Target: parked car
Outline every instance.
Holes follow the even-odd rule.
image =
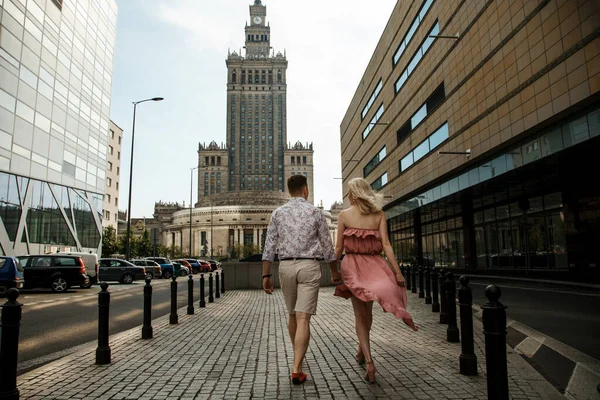
[[[214,271],[219,268],[220,268],[222,264],[219,261],[215,260],[208,260],[211,266],[211,270]]]
[[[13,288],[22,289],[24,282],[23,268],[19,261],[15,257],[0,256],[0,297],[5,297],[7,289]]]
[[[130,262],[137,266],[141,266],[146,268],[146,277],[152,279],[156,278],[160,278],[162,274],[162,269],[160,265],[154,261],[145,259],[134,259],[130,261]]]
[[[60,252],[56,254],[72,255],[73,256],[81,257],[84,263],[89,278],[89,284],[86,286],[81,286],[84,288],[91,288],[92,284],[98,283],[98,255],[94,253],[78,252]]]
[[[174,266],[174,274],[177,276],[186,276],[190,273],[190,269],[186,266],[180,263],[180,261],[171,261]]]
[[[113,258],[103,258],[99,260],[99,276],[104,281],[117,281],[122,284],[130,284],[136,280],[144,280],[146,276],[146,271],[145,267],[136,266],[132,263],[125,260]]]
[[[193,273],[193,268],[189,262],[187,260],[183,259],[178,259],[173,261],[176,262],[183,266],[187,268],[188,272]]]
[[[168,279],[172,277],[174,273],[174,267],[170,260],[168,258],[162,257],[146,257],[147,260],[150,260],[155,262],[159,264],[161,268],[162,272],[162,277],[166,279]]]
[[[182,259],[190,264],[192,272],[193,273],[195,274],[200,272],[202,268],[200,263],[199,260],[188,258],[184,259]]]
[[[211,263],[205,260],[197,260],[200,266],[200,272],[210,272],[211,270]]]
[[[70,255],[54,254],[48,255],[30,255],[17,257],[17,259],[23,267],[23,274],[25,282],[24,289],[39,288],[50,288],[55,292],[63,292],[73,286],[85,286],[89,285],[89,278],[83,261],[81,257]]]

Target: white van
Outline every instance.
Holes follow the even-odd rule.
[[[93,283],[98,283],[98,257],[96,253],[76,252],[60,252],[57,254],[61,254],[77,256],[83,260],[89,280],[89,284],[86,286],[81,286],[84,288],[90,288]]]

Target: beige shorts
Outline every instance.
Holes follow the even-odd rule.
[[[297,312],[304,312],[312,315],[316,314],[318,296],[321,277],[321,264],[316,260],[282,260],[279,265],[279,278],[282,291],[289,314],[294,314]]]

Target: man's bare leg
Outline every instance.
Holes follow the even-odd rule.
[[[295,314],[289,314],[288,329],[292,345],[293,349],[294,347],[295,339],[297,327],[296,316]]]
[[[296,325],[296,330],[294,340],[294,364],[292,372],[295,373],[302,372],[302,365],[308,346],[310,339],[310,320],[311,314],[297,311],[295,321]]]

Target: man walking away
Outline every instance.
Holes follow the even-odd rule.
[[[301,385],[308,377],[302,370],[302,363],[305,356],[310,338],[310,317],[316,313],[321,271],[318,258],[324,257],[329,264],[333,283],[341,283],[341,276],[337,268],[333,245],[325,218],[320,209],[307,202],[309,194],[306,177],[302,175],[294,175],[287,180],[288,192],[292,198],[284,205],[276,209],[272,214],[268,228],[263,255],[263,290],[269,294],[273,294],[273,282],[271,272],[271,265],[275,255],[275,249],[279,248],[279,275],[282,292],[289,314],[288,328],[294,352],[294,363],[292,371],[292,383]]]

